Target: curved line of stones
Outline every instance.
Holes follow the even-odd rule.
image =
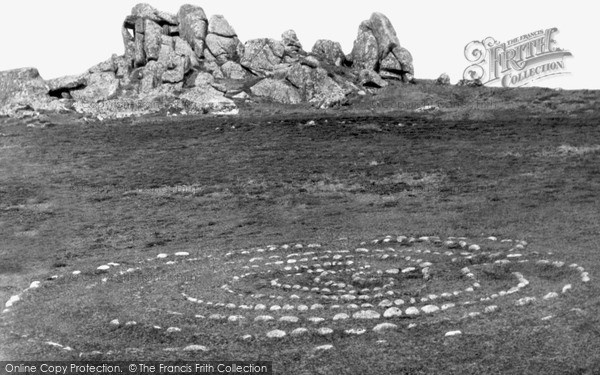
[[[406,248],[398,251],[451,256],[459,255],[467,259],[473,258],[481,249],[479,245],[467,242],[466,237],[449,237],[444,242],[438,237],[425,237],[388,236],[371,241],[372,244],[386,244],[397,243],[408,246],[418,242],[426,242],[444,246],[450,250],[444,252]],[[277,260],[270,262],[264,262],[262,266],[283,265],[285,271],[300,271],[299,267],[289,265],[299,262],[313,261],[317,261],[332,258],[331,262],[313,265],[314,272],[328,273],[323,267],[353,265],[352,260],[341,261],[345,257],[349,259],[355,257],[347,250],[326,251],[326,255],[316,256],[316,251],[288,254],[285,261]],[[391,301],[384,296],[393,296],[394,291],[380,292],[394,285],[389,283],[373,288],[376,298],[383,298],[377,307],[387,308],[383,314],[386,319],[402,315],[402,311],[397,307],[406,304],[401,298]],[[226,253],[225,258],[241,255],[261,254],[281,250],[292,250],[321,248],[320,244],[296,245],[285,244],[280,246],[270,245],[265,248],[258,248]],[[218,308],[250,310],[267,310],[267,306],[263,304],[252,306],[220,302],[203,301],[181,292],[188,301]],[[530,262],[528,259],[520,259],[523,255],[513,251],[525,249],[527,242],[508,239],[499,240],[495,237],[488,237],[487,240],[515,244],[508,252],[505,259],[498,259],[493,263],[510,263],[513,257],[520,263]],[[464,292],[472,292],[481,286],[467,266],[460,271],[475,282],[464,290],[421,298],[421,302],[433,301],[438,298],[453,298]],[[142,270],[143,265],[170,258],[168,254],[163,253],[139,262],[140,266],[128,268],[101,278],[102,283],[107,282],[109,277],[115,277]],[[416,317],[421,312],[430,314],[452,308],[456,304],[448,303],[439,307],[433,304],[423,306],[420,310],[414,306],[409,306],[403,314]],[[522,274],[515,272],[518,283],[515,287],[480,299],[480,301],[488,301],[517,292],[529,284]],[[303,304],[294,306],[287,304],[282,307],[278,305],[270,305],[268,311],[279,311],[294,310],[302,311],[325,309],[322,304],[314,304],[309,307]],[[43,282],[35,281],[20,293],[11,297],[5,304],[4,314],[10,312],[12,307],[21,300],[22,295],[41,286]],[[279,283],[278,279],[273,279],[271,285],[286,290],[301,290],[305,292],[331,293],[330,288],[308,289]],[[300,326],[289,333],[293,336],[299,336],[311,331],[323,336],[333,334],[333,329],[326,327],[310,330]],[[362,310],[354,313],[352,317],[359,320],[378,319],[383,315],[373,310]],[[420,268],[424,278],[428,279],[428,270],[433,264],[407,256],[403,260],[415,262]],[[360,299],[352,294],[368,293],[368,289],[356,290],[347,290],[340,288],[341,299],[349,300]],[[399,258],[399,254],[383,254],[387,252],[396,252],[394,248],[372,250],[378,259]],[[119,263],[110,262],[97,267],[95,273],[107,275],[112,268],[122,267]],[[329,309],[345,309],[373,308],[373,304],[363,303],[360,307],[355,304],[331,305]],[[208,318],[236,322],[247,319],[242,315],[234,315],[226,316],[214,314]],[[589,273],[581,266],[571,263],[568,267],[578,270],[582,283],[590,282]],[[172,256],[191,262],[212,258],[211,254],[200,258],[188,258],[189,252],[177,252]],[[380,323],[371,329],[376,332],[399,328],[394,323]],[[524,297],[514,302],[518,307],[537,301],[537,297]],[[266,338],[281,338],[288,334],[282,330],[267,331]],[[73,351],[71,347],[52,341],[44,341],[46,345],[67,351]],[[564,262],[541,259],[536,263],[552,265],[558,268],[565,266]],[[181,350],[188,351],[208,351],[206,347],[199,345],[189,345]],[[364,327],[345,330],[347,335],[360,335],[367,331]],[[298,323],[300,318],[292,316],[282,316],[279,321],[287,323]],[[233,282],[261,273],[249,272],[233,277]],[[339,313],[333,316],[332,321],[350,319],[349,314]],[[394,271],[387,270],[386,273],[407,272],[416,271],[416,266]],[[267,321],[275,319],[267,315],[255,317],[255,321]],[[488,305],[483,312],[490,313],[498,309],[497,305]],[[238,294],[229,285],[225,284],[221,288],[231,294]],[[542,297],[545,300],[558,297],[559,293],[551,292]],[[472,311],[462,318],[481,316],[481,311]],[[68,275],[52,275],[47,279],[48,283]],[[321,323],[327,319],[317,317],[307,319],[313,323]],[[164,331],[171,334],[182,330],[177,327],[169,327]],[[364,248],[356,248],[355,253],[368,254],[371,250]],[[565,293],[572,288],[572,284],[565,284],[560,293]],[[332,349],[332,345],[324,345],[314,348],[318,350]],[[445,336],[459,335],[461,331],[448,331]],[[179,262],[174,260],[167,260],[163,265],[173,265]],[[257,263],[241,269],[261,268]],[[462,301],[461,305],[472,305],[477,301]],[[81,275],[81,270],[71,271],[71,276]],[[138,325],[136,321],[129,321],[124,326]],[[248,340],[255,338],[250,335],[244,335],[241,339]],[[323,294],[324,299],[338,297],[327,294]],[[284,277],[290,277],[301,273],[287,273]],[[408,303],[412,305],[418,302],[412,297]],[[349,268],[344,272],[356,272],[356,268]],[[270,295],[270,299],[282,299],[283,297]],[[117,319],[109,322],[114,325],[120,325]],[[79,354],[112,354],[108,353],[95,352]],[[264,298],[265,295],[254,294],[254,298]],[[250,258],[249,263],[264,259]],[[416,327],[416,323],[409,323],[408,328]],[[370,269],[368,264],[357,269]],[[289,299],[300,299],[295,294]],[[276,259],[281,256],[272,256],[268,259]],[[177,315],[184,315],[177,312],[168,312]],[[176,350],[179,348],[168,348],[164,350]],[[458,254],[450,249],[460,250]],[[159,326],[152,326],[156,329],[163,329]],[[234,260],[225,264],[235,264]],[[364,241],[360,246],[368,244]],[[453,262],[459,258],[453,257]],[[490,254],[484,252],[478,254]]]
[[[231,309],[282,311],[296,310],[301,311],[325,309],[323,305],[316,303],[309,307],[305,305],[272,305],[268,307],[262,303],[254,306],[243,305],[237,306],[231,303],[205,301],[182,293],[188,301],[214,307],[223,307]],[[278,265],[284,265],[284,271],[303,271],[312,272],[311,268],[304,266],[300,267],[288,265],[298,262],[308,262],[314,252],[287,254],[287,261],[264,262],[263,266]],[[480,301],[490,301],[496,298],[512,294],[527,286],[529,282],[522,274],[515,272],[518,284],[510,289],[481,298]],[[338,253],[334,255],[314,256],[310,259],[316,261],[332,258],[334,262],[325,262],[322,266],[327,267],[339,265],[343,266],[353,265],[352,261],[341,262],[341,253],[348,253],[347,249],[333,252],[328,250],[327,254]],[[382,315],[387,318],[402,316],[401,310],[393,305],[404,305],[405,301],[397,298],[393,303],[387,299],[383,299],[378,306],[388,308]],[[381,240],[376,240],[372,243],[385,243],[396,242],[409,245],[414,242],[443,242],[427,237],[422,237],[418,239],[401,236],[394,240],[389,236]],[[329,288],[309,288],[298,285],[281,284],[277,279],[272,279],[270,285],[288,290],[302,290],[308,292],[321,292],[332,293]],[[458,242],[451,238],[442,244],[450,248],[456,248],[467,249],[475,252],[480,250],[480,245],[470,244],[459,237]],[[355,312],[352,316],[356,319],[379,319],[381,315],[377,311],[368,310]],[[439,307],[435,305],[427,305],[420,308],[423,313],[432,313],[454,307],[455,303],[447,303]],[[466,267],[460,270],[465,276],[474,280],[473,285],[465,289],[464,292],[472,292],[481,286],[471,271]],[[421,298],[421,302],[425,302],[439,298],[450,298],[458,296],[462,291],[455,291],[451,293],[444,293]],[[235,315],[227,316],[213,313],[209,318],[235,322],[246,318],[242,315]],[[432,263],[409,257],[403,259],[419,263],[425,279],[428,275],[428,269]],[[278,250],[277,246],[269,246],[266,250],[261,248],[241,251],[237,254],[246,255]],[[581,267],[572,263],[571,268],[577,268],[583,282],[589,281],[589,274]],[[535,301],[536,297],[526,297],[516,301],[516,305],[524,305]],[[299,318],[292,316],[283,316],[278,321],[290,323],[297,323]],[[564,266],[563,262],[556,261],[540,260],[539,264],[551,264],[558,268]],[[409,316],[414,316],[420,313],[418,308],[412,306],[406,309],[405,314]],[[353,304],[343,306],[331,304],[330,309],[339,309],[344,307],[348,309],[358,309],[359,305]],[[389,322],[375,326],[375,331],[397,327]],[[275,330],[266,334],[270,337],[283,337],[286,333],[280,330]],[[249,272],[240,276],[234,276],[234,282],[247,277],[261,274],[257,272]],[[517,241],[515,246],[508,251],[524,249],[527,244],[523,241]],[[265,315],[255,317],[255,321],[265,321],[274,320],[273,316]],[[339,320],[351,318],[348,314],[339,313],[334,316],[332,320]],[[495,312],[499,307],[495,305],[489,305],[484,309],[484,313]],[[341,299],[352,300],[361,298],[353,295],[351,290],[349,294],[344,294]],[[307,328],[300,328],[292,331],[292,335],[307,333]],[[326,320],[319,317],[312,317],[307,320],[313,323],[319,323]],[[473,253],[464,251],[459,254],[467,259],[474,257]],[[324,334],[333,333],[330,328],[322,328],[316,333]],[[237,294],[227,283],[222,288],[231,294]],[[328,273],[319,264],[314,266],[315,272]],[[559,293],[551,292],[542,298],[548,299],[557,297]],[[480,315],[480,311],[472,311],[464,317],[474,317]],[[372,291],[382,290],[393,285],[392,281]],[[510,258],[520,258],[523,254],[513,253],[506,256]],[[249,259],[249,263],[264,260],[263,256]],[[369,253],[368,249],[361,248],[354,250],[358,253]],[[570,283],[561,288],[563,293],[572,288]],[[325,294],[321,298],[337,300],[337,296],[332,296]],[[494,263],[510,263],[510,259],[499,259]],[[252,266],[244,266],[243,269],[260,268],[260,265],[253,264]],[[359,308],[374,308],[372,304],[364,303]],[[362,329],[357,332],[348,329],[346,333],[363,333],[367,330]],[[425,250],[422,253],[442,254],[441,252]],[[287,273],[284,277],[291,277],[303,273]],[[446,251],[443,255],[454,256],[456,252]],[[379,293],[372,297],[379,298],[384,298],[384,293]],[[463,305],[475,304],[475,301],[463,301]],[[409,267],[401,271],[413,271],[416,267]],[[383,260],[387,259],[388,254],[378,256]],[[401,270],[388,270],[387,273],[397,273]],[[272,295],[268,298],[282,299],[282,297]],[[291,299],[301,299],[296,295],[291,295]],[[517,262],[525,263],[530,260],[522,259]],[[281,256],[272,256],[267,259],[277,259]],[[266,297],[263,295],[251,295],[258,298]],[[386,295],[393,295],[394,291],[388,291]],[[302,245],[295,245],[295,249],[302,248]],[[233,252],[226,255],[230,257],[237,253]],[[416,302],[413,297],[409,303],[413,304]],[[363,295],[364,299],[372,299],[367,295]],[[354,272],[355,268],[343,270]],[[493,237],[488,237],[492,241],[498,241]],[[279,249],[290,249],[285,245]],[[384,252],[387,250],[375,250],[375,252]],[[511,240],[503,240],[502,242],[514,242]],[[395,249],[389,248],[388,251],[395,252]],[[368,288],[359,292],[369,292]],[[352,255],[346,255],[345,258],[352,258]],[[345,289],[338,293],[347,293]],[[263,275],[274,271],[268,270]],[[398,257],[398,253],[391,256]],[[297,260],[293,258],[304,257]],[[314,281],[319,281],[317,276]],[[237,296],[243,297],[242,293]],[[457,257],[451,260],[456,261]]]

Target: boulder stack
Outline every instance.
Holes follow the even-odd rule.
[[[384,78],[397,79],[407,82],[413,81],[414,71],[412,63],[412,57],[408,50],[401,46],[395,30],[389,20],[385,15],[375,12],[369,19],[364,21],[360,24],[357,38],[354,43],[353,49],[350,55],[348,56],[353,68],[359,71],[365,69],[374,71]]]
[[[345,104],[349,94],[362,92],[361,85],[372,91],[387,86],[390,79],[408,82],[413,80],[412,58],[409,52],[401,47],[395,31],[390,22],[383,14],[375,13],[360,25],[352,53],[346,56],[339,43],[328,40],[317,40],[310,53],[305,51],[294,30],[283,31],[280,40],[267,38],[255,39],[242,43],[232,25],[221,15],[214,15],[209,18],[201,7],[188,4],[181,6],[176,15],[160,11],[144,3],[133,6],[131,14],[125,17],[121,30],[125,54],[120,56],[114,55],[79,75],[62,77],[45,82],[34,68],[28,68],[0,73],[0,115],[15,113],[13,108],[28,106],[34,109],[63,108],[63,102],[71,108],[105,118],[133,115],[177,107],[182,113],[236,113],[234,100],[250,95],[288,104],[307,103],[322,108]]]

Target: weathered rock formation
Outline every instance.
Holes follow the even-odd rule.
[[[405,48],[401,47],[397,34],[388,18],[384,15],[380,13],[373,13],[370,19],[363,21],[359,27],[358,36],[354,43],[353,49],[349,57],[353,67],[358,70],[366,69],[375,71],[383,78],[401,79],[402,81],[409,82],[413,80],[414,72],[411,55]]]
[[[187,4],[182,6],[176,14],[162,12],[147,4],[137,4],[124,20],[121,31],[124,47],[124,55],[116,55],[92,67],[82,74],[44,81],[34,68],[0,73],[0,114],[12,114],[16,108],[28,106],[33,109],[74,108],[79,111],[104,117],[119,117],[169,109],[185,113],[236,113],[236,106],[232,98],[259,97],[287,104],[307,103],[322,108],[345,104],[348,95],[361,91],[360,86],[368,87],[367,91],[385,87],[389,79],[409,82],[413,80],[412,59],[409,52],[401,47],[396,33],[388,19],[380,13],[374,13],[369,20],[362,22],[351,55],[345,56],[339,43],[327,40],[317,40],[310,53],[305,51],[294,30],[286,30],[279,40],[264,38],[241,42],[235,30],[222,15],[214,15],[208,18],[201,7]]]

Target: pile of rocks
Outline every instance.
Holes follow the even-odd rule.
[[[363,90],[363,86],[374,88],[385,87],[390,80],[412,82],[414,73],[411,54],[402,47],[390,20],[381,13],[375,13],[361,24],[352,52],[346,57],[339,43],[328,40],[318,40],[310,52],[306,52],[294,31],[287,29],[278,40],[268,38],[254,39],[242,44],[235,30],[222,15],[214,15],[209,19],[201,7],[194,5],[182,5],[177,14],[162,12],[147,4],[137,4],[124,20],[121,31],[125,50],[122,56],[114,55],[109,59],[94,66],[83,74],[44,81],[34,68],[3,72],[0,76],[0,88],[4,89],[0,99],[0,115],[22,115],[26,110],[69,109],[104,117],[128,116],[169,109],[169,113],[238,113],[233,99],[244,90],[249,95],[289,104],[309,103],[321,109],[344,104],[350,94]]]

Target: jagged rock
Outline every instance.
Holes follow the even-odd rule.
[[[439,85],[449,85],[450,83],[450,78],[448,74],[444,73],[443,73],[437,78],[436,83]]]
[[[161,49],[162,41],[162,35],[163,29],[156,23],[148,19],[144,20],[144,52],[147,60],[158,60]]]
[[[308,66],[312,68],[316,68],[321,67],[321,62],[314,56],[307,56],[299,60],[300,64]]]
[[[325,108],[340,104],[346,100],[344,91],[333,79],[329,77],[327,71],[321,68],[313,69],[307,66],[299,64],[294,64],[288,72],[286,79],[300,91],[304,100],[309,102],[320,108]]]
[[[66,76],[53,79],[45,81],[49,90],[50,95],[59,97],[63,93],[67,93],[74,89],[79,89],[83,88],[87,84],[87,80],[85,75],[73,75],[71,76]]]
[[[237,37],[225,37],[214,34],[208,34],[205,40],[206,48],[204,54],[208,61],[214,59],[220,65],[221,65],[228,61],[239,61],[244,52],[244,46]]]
[[[87,83],[84,89],[70,91],[71,96],[76,100],[86,102],[97,102],[115,97],[119,88],[120,83],[113,72],[103,72],[91,74],[87,77]]]
[[[358,36],[354,43],[353,49],[351,53],[351,58],[353,62],[353,68],[360,70],[366,69],[375,71],[377,67],[379,59],[378,43],[374,35],[368,29],[363,22],[360,26]]]
[[[381,88],[385,87],[389,84],[384,80],[373,70],[364,69],[359,72],[359,80],[360,84],[364,86],[371,87]]]
[[[176,36],[177,37],[173,37],[175,54],[179,56],[185,57],[186,62],[186,66],[189,66],[191,68],[196,68],[200,66],[200,63],[197,57],[188,43],[180,37]]]
[[[147,92],[159,86],[162,81],[162,76],[166,69],[165,65],[163,63],[155,61],[150,61],[141,70],[141,79],[140,92]]]
[[[90,73],[113,72],[115,72],[116,68],[114,60],[115,56],[110,58],[92,67],[87,71]]]
[[[187,4],[181,6],[178,13],[179,27],[180,36],[191,46],[198,59],[202,58],[205,44],[205,40],[208,30],[208,21],[202,8],[198,6]]]
[[[181,99],[187,100],[202,108],[204,113],[225,114],[236,114],[238,110],[233,100],[227,98],[219,91],[209,86],[204,86],[202,87],[196,87],[189,90],[180,96]]]
[[[224,37],[230,37],[228,38],[236,37],[237,35],[234,29],[222,15],[213,15],[210,19],[208,25],[208,34],[215,34]]]
[[[293,62],[297,60],[299,56],[305,54],[302,48],[302,45],[299,40],[294,30],[290,30],[285,31],[281,36],[284,47],[284,61],[289,62]]]
[[[297,104],[301,102],[302,98],[296,89],[283,81],[269,78],[265,78],[255,85],[251,87],[251,91],[254,95],[268,98],[280,103],[289,104]]]
[[[131,12],[132,15],[139,18],[145,18],[160,24],[164,24],[177,25],[177,19],[174,15],[164,12],[158,10],[146,3],[141,3],[134,6]]]
[[[210,86],[214,83],[214,79],[213,75],[210,74],[205,72],[199,72],[194,81],[194,86],[197,87]]]
[[[264,75],[264,73],[272,71],[276,65],[282,62],[285,51],[285,47],[282,42],[267,38],[260,39],[255,39],[247,41],[244,46],[244,54],[240,61],[241,65],[249,69],[256,74]]]
[[[211,17],[208,28],[208,33],[205,39],[205,44],[204,57],[208,60],[214,60],[220,65],[221,65],[228,61],[239,61],[244,52],[244,46],[238,38],[235,31],[222,15],[216,15]]]
[[[50,99],[48,95],[48,87],[36,68],[23,68],[0,72],[0,115],[12,115],[15,110],[19,107],[28,106],[34,109],[37,109],[48,103]]]
[[[361,23],[356,41],[354,43],[353,49],[349,57],[353,63],[353,67],[358,70],[367,69],[373,70],[379,73],[383,78],[397,78],[407,82],[413,81],[414,72],[411,54],[401,46],[396,33],[390,21],[385,15],[376,12],[372,14],[371,18]]]
[[[248,73],[240,64],[233,61],[226,61],[220,68],[225,78],[238,79],[244,79],[248,77]]]
[[[312,53],[320,59],[328,63],[340,66],[345,62],[346,58],[342,50],[340,43],[329,40],[320,39],[316,41],[312,49]]]

